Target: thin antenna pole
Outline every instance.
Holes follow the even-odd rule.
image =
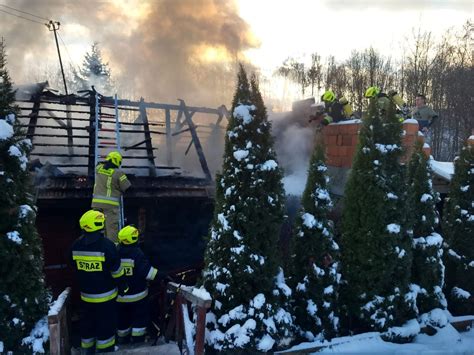
[[[53,31],[57,48],[61,71],[63,79],[64,86],[66,95],[68,95],[67,85],[66,82],[65,75],[63,67],[61,55],[56,31],[59,30],[60,24],[60,22],[53,22],[51,19],[46,25],[50,31]]]

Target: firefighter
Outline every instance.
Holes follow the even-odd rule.
[[[388,94],[381,92],[380,88],[373,86],[367,89],[364,96],[369,99],[373,98],[377,98],[377,104],[383,115],[387,112],[391,104],[393,104],[396,106],[398,114],[402,114],[404,116],[400,116],[400,121],[402,121],[410,116],[409,113],[409,109],[405,102],[398,93],[398,92],[394,90],[389,90]]]
[[[105,216],[101,211],[90,210],[83,214],[79,221],[80,226],[83,231],[83,235],[73,243],[70,256],[74,266],[79,284],[81,296],[81,318],[80,322],[81,348],[84,353],[94,353],[94,349],[100,352],[115,351],[115,335],[117,327],[117,312],[116,299],[117,295],[126,293],[128,288],[118,253],[114,244],[103,235],[103,231],[105,223]]]
[[[343,97],[338,99],[332,90],[328,90],[321,96],[321,100],[325,103],[325,110],[326,114],[322,122],[323,126],[333,122],[338,122],[349,118],[353,115],[353,111],[351,106],[347,99]]]
[[[121,229],[118,235],[119,245],[119,253],[128,284],[130,288],[127,294],[117,298],[119,311],[118,330],[118,341],[121,343],[127,343],[131,340],[135,343],[144,341],[146,329],[150,321],[148,292],[147,281],[153,281],[157,275],[158,272],[156,268],[152,267],[142,251],[138,246],[139,232],[132,224]]]
[[[422,94],[417,94],[415,100],[415,104],[416,106],[413,111],[413,116],[418,122],[419,126],[419,130],[423,132],[423,133],[427,133],[429,129],[432,125],[437,119],[438,115],[431,107],[427,106],[426,101],[426,96]]]
[[[117,235],[119,227],[120,211],[120,199],[122,195],[131,185],[126,175],[119,169],[122,162],[122,157],[120,153],[116,151],[112,151],[106,156],[106,161],[97,165],[96,169],[95,180],[92,203],[92,208],[102,211],[104,213],[106,220],[105,233],[107,237],[115,243],[117,243]]]

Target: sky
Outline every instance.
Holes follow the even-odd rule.
[[[404,44],[418,28],[432,32],[434,36],[439,36],[451,27],[459,27],[469,19],[474,18],[474,2],[459,0],[349,0],[276,0],[272,1],[258,0],[239,0],[239,13],[250,25],[252,31],[260,43],[259,48],[250,49],[246,52],[251,61],[263,68],[275,68],[288,56],[301,57],[308,56],[315,51],[324,56],[332,55],[340,59],[347,58],[353,49],[362,49],[373,46],[386,55],[397,57],[400,53]]]
[[[46,71],[57,70],[58,63],[53,34],[42,24],[46,18],[61,22],[59,40],[65,65],[80,65],[84,55],[94,41],[99,41],[105,60],[109,62],[115,76],[122,75],[131,95],[136,92],[149,97],[168,99],[180,96],[192,96],[206,104],[206,94],[201,89],[204,83],[213,88],[223,84],[224,67],[245,59],[269,77],[288,56],[309,60],[310,53],[317,52],[323,56],[332,55],[343,61],[353,49],[363,49],[373,46],[385,55],[399,56],[415,28],[433,32],[435,37],[452,27],[460,28],[469,19],[474,19],[473,1],[453,0],[217,0],[0,0],[0,30],[7,43],[10,73],[16,83],[39,81]],[[9,15],[5,11],[33,19],[37,23]],[[38,16],[32,17],[5,7],[5,5]],[[277,83],[269,85],[277,88]]]

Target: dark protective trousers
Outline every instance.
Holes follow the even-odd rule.
[[[81,301],[81,319],[80,324],[81,344],[81,348],[87,350],[88,353],[101,352],[113,351],[115,346],[115,335],[117,327],[117,304],[115,299],[100,303],[92,303]]]
[[[117,301],[119,310],[118,329],[117,335],[125,341],[129,340],[131,335],[133,342],[140,342],[144,340],[145,333],[150,321],[150,316],[149,299],[148,296],[143,299],[136,302],[122,303]]]

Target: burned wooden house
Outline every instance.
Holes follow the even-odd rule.
[[[111,150],[120,145],[124,159],[123,168],[133,186],[124,196],[124,214],[126,223],[137,225],[143,234],[144,249],[155,266],[162,271],[176,272],[186,269],[200,269],[203,261],[204,239],[213,211],[213,173],[220,164],[223,148],[223,133],[222,124],[228,114],[225,106],[214,108],[188,106],[182,99],[176,104],[155,103],[144,100],[133,101],[104,96],[93,90],[71,95],[59,95],[47,88],[47,82],[25,87],[19,87],[17,91],[17,102],[20,108],[19,119],[34,147],[30,157],[30,164],[34,181],[36,203],[38,207],[37,226],[44,245],[46,280],[55,295],[73,282],[73,277],[67,265],[67,253],[71,244],[80,234],[78,219],[90,207],[95,165]]]

